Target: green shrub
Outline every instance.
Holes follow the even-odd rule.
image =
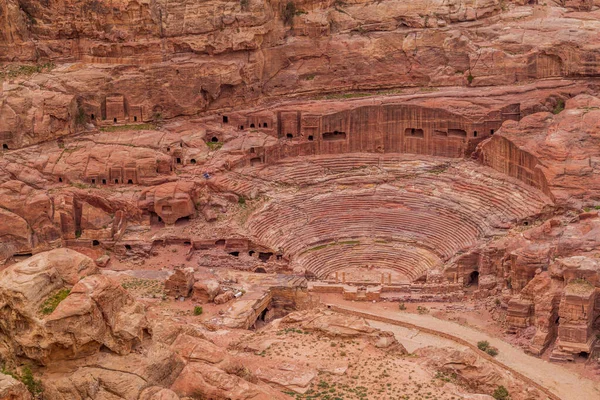
[[[429,309],[427,307],[423,307],[419,306],[417,308],[417,312],[422,315],[424,314],[428,314],[429,313]]]
[[[27,365],[22,370],[22,372],[19,380],[26,386],[30,393],[34,395],[34,397],[39,396],[43,391],[41,380],[35,379],[31,370]]]
[[[477,346],[480,350],[485,351],[489,348],[490,345],[488,341],[479,341],[477,344]]]
[[[60,303],[62,301],[70,294],[70,289],[62,289],[56,293],[45,300],[42,305],[41,310],[42,314],[47,315],[51,314],[57,307]]]
[[[194,315],[199,316],[200,314],[201,316],[203,312],[203,308],[200,306],[195,306],[194,309]]]
[[[223,145],[223,143],[221,142],[210,142],[210,141],[206,143],[210,150],[216,150],[220,149]]]
[[[510,399],[510,396],[508,391],[505,387],[501,385],[496,388],[492,395],[493,398],[497,400],[506,400]]]
[[[246,200],[244,196],[238,196],[238,204],[242,206],[244,206],[246,204]]]
[[[563,111],[565,107],[565,103],[563,99],[558,99],[557,103],[552,112],[554,115],[558,114]]]
[[[399,304],[399,310],[403,311],[406,310],[406,307],[404,302],[403,302]]]
[[[498,349],[496,347],[490,346],[485,351],[487,354],[493,357],[497,356],[498,354]]]
[[[474,77],[470,72],[469,75],[467,77],[468,83],[471,84],[473,82],[474,78]]]

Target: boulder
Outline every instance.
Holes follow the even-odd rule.
[[[120,354],[126,354],[142,340],[147,325],[143,306],[135,301],[118,283],[105,276],[93,275],[97,270],[93,261],[88,257],[69,249],[58,249],[36,255],[20,263],[10,266],[0,274],[0,299],[2,323],[2,340],[9,344],[14,354],[24,356],[44,364],[64,359],[79,358],[96,352],[103,346]]]
[[[195,278],[194,277],[194,269],[190,267],[186,268],[176,268],[173,273],[165,282],[165,293],[170,296],[177,297],[187,297],[189,296],[194,285]]]
[[[214,366],[196,362],[189,362],[170,388],[181,397],[188,396],[194,398],[226,399],[237,400],[270,400],[287,399],[288,397],[277,391],[267,386],[261,386],[249,382],[235,375],[231,375],[220,369]]]
[[[215,280],[202,280],[194,283],[193,287],[192,296],[192,301],[200,303],[207,303],[212,302],[215,298],[220,293],[221,289],[219,282]]]
[[[214,298],[214,303],[217,304],[224,304],[230,301],[235,298],[235,294],[231,291],[227,291],[223,293],[218,295]]]
[[[25,385],[21,382],[11,376],[0,373],[0,399],[5,400],[31,400],[32,396]]]

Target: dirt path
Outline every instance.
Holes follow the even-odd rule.
[[[438,319],[429,315],[421,315],[393,310],[380,310],[370,307],[368,303],[362,304],[328,298],[328,303],[351,312],[365,313],[372,316],[385,318],[427,329],[430,337],[433,331],[445,336],[450,335],[474,344],[481,340],[486,340],[499,349],[499,354],[495,359],[502,364],[509,367],[543,386],[563,400],[575,400],[600,399],[600,383],[581,377],[557,364],[527,355],[521,350],[500,339],[488,335],[475,329],[457,324],[453,322]],[[414,330],[399,327],[385,322],[370,320],[369,323],[380,329],[390,330],[399,335],[407,334]],[[403,338],[402,342],[407,343],[413,348],[421,341],[424,345],[430,342],[426,335],[418,335],[410,334],[408,340]],[[454,342],[452,347],[465,348],[462,344]],[[451,342],[446,337],[439,344]],[[436,345],[432,341],[430,345]]]

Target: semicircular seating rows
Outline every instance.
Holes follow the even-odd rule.
[[[444,169],[434,168],[436,164],[411,160],[370,158],[376,160],[366,164],[364,156],[341,160],[339,156],[325,159],[321,156],[318,160],[296,159],[297,167],[302,173],[302,183],[297,189],[285,192],[253,213],[248,219],[247,228],[256,240],[288,255],[294,264],[299,264],[321,278],[346,266],[374,264],[396,269],[411,279],[418,279],[427,270],[448,260],[458,253],[477,245],[483,238],[505,233],[509,225],[538,213],[551,201],[537,190],[472,162],[462,160],[449,163]],[[348,172],[363,165],[376,165],[386,174],[393,174],[392,178],[382,181],[377,174],[373,175],[373,183],[363,180],[354,185],[335,180],[337,170],[340,177],[348,178]],[[389,245],[355,246],[319,246],[324,244],[342,241],[349,238],[370,238]],[[251,174],[267,181],[275,176],[272,170],[280,164],[251,170]],[[298,186],[296,179],[284,173],[277,176],[278,182],[289,179]],[[292,171],[295,160],[287,159],[283,161],[287,171]],[[326,181],[320,180],[325,168],[329,176]],[[420,250],[410,252],[407,245]],[[395,247],[391,243],[405,243]]]

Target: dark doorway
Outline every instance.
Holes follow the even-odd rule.
[[[473,134],[474,137],[477,137],[477,133],[478,135],[477,131],[474,131]]]
[[[216,143],[219,141],[217,137],[215,136],[214,136],[211,138],[211,142]]]
[[[313,135],[309,135],[308,138],[309,141],[313,141],[314,139]]]
[[[286,134],[286,136],[288,139],[292,139],[293,137],[294,136],[290,133]]]
[[[228,123],[228,116],[224,116],[222,117],[223,123]]]
[[[234,252],[229,252],[229,255],[231,255],[235,257],[238,257],[239,255],[239,251],[232,251]]]
[[[7,144],[3,144],[2,147],[4,150],[8,150],[9,148]]]
[[[259,258],[262,262],[266,262],[270,259],[273,254],[274,253],[268,252],[259,252]]]
[[[479,272],[478,271],[474,271],[469,274],[468,286],[474,285],[478,285]]]
[[[93,114],[91,114],[90,117],[91,120],[95,120],[95,115]]]
[[[251,123],[253,124],[250,124],[250,128],[255,128],[255,124]]]
[[[134,122],[137,122],[137,116],[134,116]]]
[[[130,178],[127,183],[129,184],[133,184],[133,182]]]
[[[196,164],[196,160],[195,159],[191,159],[190,162],[192,164]]]
[[[113,118],[113,122],[116,123],[117,123],[117,118]]]
[[[101,243],[97,240],[93,240],[92,245],[95,246],[99,246],[100,244]]]
[[[347,139],[346,138],[346,132],[335,131],[333,132],[326,132],[322,134],[322,137],[324,141],[343,140]]]
[[[181,158],[177,158],[176,161],[177,164],[181,164]]]
[[[256,273],[266,273],[266,270],[265,269],[261,267],[257,267],[254,271]]]
[[[106,179],[102,179],[102,184],[106,184],[107,183]]]
[[[494,129],[491,129],[490,132],[491,135],[494,135]]]

